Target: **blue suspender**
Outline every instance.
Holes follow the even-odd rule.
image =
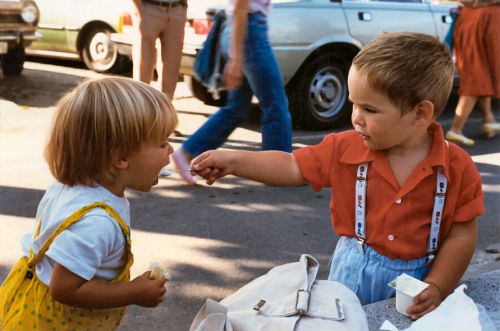
[[[437,172],[437,177],[436,188],[430,233],[427,250],[427,265],[430,265],[435,257],[438,244],[438,236],[444,207],[447,184],[447,180],[443,168],[439,168]],[[358,249],[362,255],[364,253],[364,246],[366,238],[365,213],[366,207],[366,195],[367,179],[368,163],[363,163],[358,166],[356,184],[355,215],[355,235],[358,241]]]

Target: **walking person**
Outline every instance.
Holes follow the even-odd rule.
[[[267,20],[271,5],[271,0],[230,0],[228,12],[229,16],[221,35],[221,42],[222,54],[227,60],[223,78],[226,85],[229,89],[228,104],[220,109],[178,149],[174,152],[173,157],[174,162],[179,169],[187,169],[191,159],[208,150],[220,147],[235,128],[243,122],[251,110],[253,94],[257,97],[262,113],[261,126],[263,150],[277,150],[291,152],[291,119],[288,109],[288,102],[278,65],[273,53],[268,37],[268,29]],[[196,182],[190,172],[181,172],[183,179],[192,185]]]
[[[156,40],[159,38],[161,45],[161,68],[157,68],[162,92],[164,93],[172,100],[177,83],[182,53],[184,34],[184,28],[187,17],[187,0],[133,0],[133,5],[135,13],[133,16],[133,25],[138,30],[137,38],[133,44],[133,78],[149,84],[153,78],[154,70],[156,62]]]
[[[455,116],[450,129],[446,135],[446,139],[467,146],[474,146],[474,141],[463,134],[463,129],[467,120],[475,105],[477,105],[483,118],[482,130],[487,138],[493,138],[500,129],[500,123],[497,123],[492,110],[492,97],[500,98],[500,36],[499,32],[500,10],[500,4],[494,4],[482,5],[476,1],[478,7],[463,6],[460,11],[456,24],[454,34],[454,47],[457,66],[460,76],[459,100],[455,112]]]

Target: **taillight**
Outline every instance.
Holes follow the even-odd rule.
[[[123,27],[126,26],[132,26],[132,18],[130,13],[128,12],[124,12],[120,15],[118,27],[118,32],[123,32]]]
[[[212,21],[199,19],[194,19],[192,22],[192,26],[194,30],[194,33],[200,35],[207,35],[209,31],[212,24]]]

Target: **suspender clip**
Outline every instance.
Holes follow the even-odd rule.
[[[428,267],[432,265],[434,258],[435,260],[435,255],[434,253],[436,252],[432,251],[434,252],[430,252],[427,254],[427,258],[426,265]]]
[[[364,245],[365,239],[363,238],[359,238],[358,236],[357,241],[357,248],[360,253],[360,254],[364,255]]]

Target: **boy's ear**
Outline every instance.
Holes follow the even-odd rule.
[[[429,122],[434,120],[434,105],[431,101],[425,100],[419,103],[415,108],[415,120],[424,124],[426,124]]]

